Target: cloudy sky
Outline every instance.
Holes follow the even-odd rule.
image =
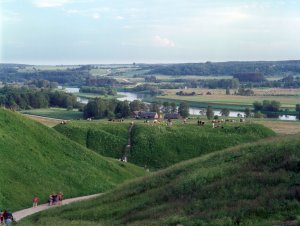
[[[0,63],[8,62],[38,64],[76,64],[99,63],[129,63],[136,62],[153,63],[223,61],[236,60],[271,60],[300,59],[300,1],[296,0],[112,0],[108,1],[100,0],[0,0]]]

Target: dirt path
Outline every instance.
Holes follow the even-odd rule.
[[[128,156],[130,152],[131,148],[131,133],[133,126],[133,125],[132,123],[128,129],[128,139],[127,144],[124,151],[124,156],[123,154],[122,160],[126,162],[128,161]]]
[[[35,208],[31,207],[32,208],[29,208],[14,212],[13,215],[16,221],[19,221],[24,218],[35,213],[46,210],[50,208],[54,208],[59,207],[58,205],[50,206],[47,205],[49,204],[42,204]],[[61,206],[76,202],[77,202],[89,199],[94,198],[103,194],[104,193],[99,193],[101,194],[97,194],[85,196],[73,198],[63,200],[63,201]]]

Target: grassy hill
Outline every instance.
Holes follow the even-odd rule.
[[[253,124],[231,123],[224,125],[224,129],[213,129],[211,125],[206,125],[202,127],[197,126],[196,123],[192,124],[176,124],[172,127],[162,126],[150,126],[143,123],[135,123],[132,130],[132,148],[129,157],[129,161],[142,166],[146,166],[152,169],[157,169],[166,167],[178,162],[196,157],[214,151],[219,150],[242,143],[254,141],[263,138],[274,135],[273,131],[261,125]],[[129,125],[128,123],[113,123],[105,121],[91,122],[76,122],[74,121],[66,125],[59,125],[54,128],[64,134],[69,138],[103,155],[116,158],[120,158],[127,143],[128,134],[127,132]]]
[[[68,139],[64,136],[53,129],[49,128],[18,114],[0,108],[0,170],[1,174],[0,179],[0,207],[14,210],[25,207],[30,206],[33,196],[38,195],[43,202],[46,202],[48,195],[54,191],[58,192],[63,191],[67,197],[77,196],[106,191],[112,188],[128,179],[145,174],[144,170],[131,164],[125,164],[102,156]]]
[[[300,135],[270,138],[251,144],[241,145],[222,151],[211,153],[198,158],[181,163],[143,178],[127,183],[102,197],[92,200],[40,213],[21,222],[20,226],[29,225],[41,225],[45,226],[60,225],[83,225],[87,226],[104,225],[174,225],[181,224],[186,226],[191,225],[209,225],[213,226],[224,225],[258,225],[262,226],[275,225],[299,225],[300,211]]]

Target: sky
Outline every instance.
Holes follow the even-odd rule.
[[[97,64],[134,63],[176,63],[216,61],[278,60],[300,59],[300,0],[108,0],[0,0],[0,63],[51,64]]]

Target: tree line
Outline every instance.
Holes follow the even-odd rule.
[[[153,65],[151,70],[147,73],[150,74],[177,75],[197,75],[201,76],[216,75],[232,75],[242,73],[260,73],[264,75],[281,75],[296,74],[300,74],[300,61],[252,61],[244,62],[216,62],[196,63],[180,64],[158,65]]]
[[[21,87],[22,88],[9,86],[5,86],[2,88],[0,88],[0,105],[9,108],[17,110],[23,109],[40,108],[56,107],[71,108],[77,108],[81,107],[81,104],[77,103],[76,97],[74,95],[60,91],[54,91],[50,89],[44,89]]]
[[[96,93],[102,95],[117,95],[117,93],[116,89],[115,89],[111,87],[103,87],[87,86],[81,86],[80,88],[80,92],[85,93]]]
[[[131,102],[125,101],[121,101],[114,99],[110,99],[96,98],[89,101],[87,105],[83,109],[85,119],[86,118],[94,118],[96,119],[107,118],[111,119],[116,118],[126,118],[131,116],[132,112],[137,111],[149,111],[158,113],[160,115],[163,113],[178,113],[185,118],[189,116],[189,105],[185,102],[181,102],[178,109],[176,103],[172,102],[155,102],[147,104],[139,100],[135,100]]]

